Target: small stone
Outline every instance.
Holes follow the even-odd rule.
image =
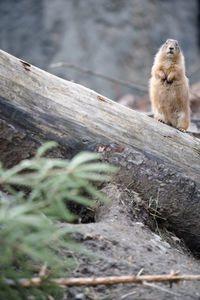
[[[75,298],[77,300],[86,300],[85,295],[82,293],[80,293],[76,295]]]

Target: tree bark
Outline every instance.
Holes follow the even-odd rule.
[[[0,50],[0,109],[2,122],[1,131],[1,141],[9,140],[9,133],[7,136],[3,130],[5,126],[4,122],[11,124],[10,132],[13,126],[25,135],[17,144],[17,147],[28,139],[28,143],[37,141],[33,148],[36,149],[36,144],[44,140],[55,140],[63,147],[75,152],[82,150],[89,150],[101,152],[104,159],[119,166],[120,171],[116,178],[121,184],[141,194],[146,201],[155,201],[157,209],[161,212],[170,228],[186,241],[190,248],[200,252],[200,224],[199,220],[200,210],[200,141],[187,133],[183,133],[173,128],[158,122],[143,114],[129,109],[108,99],[93,91],[78,84],[61,79],[37,68]]]

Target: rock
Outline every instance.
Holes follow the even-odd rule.
[[[50,68],[50,64],[63,61],[93,70],[103,74],[127,81],[133,81],[147,86],[154,55],[165,39],[172,38],[178,39],[185,55],[186,61],[186,66],[190,66],[196,62],[198,55],[198,30],[196,22],[198,12],[197,1],[178,0],[162,1],[130,0],[123,1],[104,0],[100,1],[86,0],[67,0],[52,0],[44,1],[38,0],[32,1],[20,0],[16,1],[8,0],[0,2],[0,25],[1,29],[0,40],[2,49],[31,63],[65,78],[85,85],[113,99],[119,98],[125,94],[131,94],[136,92],[135,90],[68,68]]]
[[[76,295],[75,298],[77,300],[85,300],[86,299],[84,294],[82,293],[80,293]]]

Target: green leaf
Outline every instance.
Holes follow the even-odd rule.
[[[33,295],[37,299],[45,299],[45,295],[49,295],[49,289],[48,284],[52,286],[48,277],[40,289],[32,287],[28,291],[20,287],[20,285],[15,286],[14,293],[12,287],[8,287],[2,278],[10,279],[15,281],[21,278],[29,278],[39,275],[37,269],[41,269],[42,265],[46,264],[53,277],[61,276],[62,272],[66,272],[74,263],[74,258],[67,258],[63,256],[63,250],[66,250],[73,254],[77,251],[92,255],[88,251],[84,249],[71,238],[71,234],[74,230],[68,225],[60,228],[60,222],[72,222],[78,217],[71,213],[65,202],[69,201],[89,207],[95,207],[97,201],[106,202],[106,197],[91,183],[97,181],[109,181],[117,169],[99,161],[100,156],[96,153],[84,152],[78,154],[71,161],[64,159],[55,159],[42,157],[46,151],[56,146],[56,142],[48,142],[39,148],[35,157],[31,159],[22,161],[17,165],[5,171],[0,163],[0,183],[6,193],[0,195],[0,294],[0,298],[5,299],[28,299],[27,296]],[[56,292],[59,287],[54,287]]]
[[[56,147],[58,144],[54,141],[50,141],[48,142],[47,142],[42,146],[39,148],[36,154],[35,158],[38,159],[42,156],[43,156],[45,152],[46,152],[54,147]]]
[[[75,156],[71,161],[69,164],[68,169],[69,171],[74,169],[78,166],[79,166],[84,163],[94,160],[96,160],[100,158],[100,155],[96,153],[88,152],[81,152]]]
[[[118,169],[116,167],[112,166],[111,166],[108,164],[103,163],[99,162],[100,163],[95,163],[85,164],[78,167],[77,170],[79,172],[90,172],[92,171],[108,173],[110,174],[111,173],[116,173]]]

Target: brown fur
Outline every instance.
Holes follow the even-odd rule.
[[[178,42],[174,40],[167,40],[165,44],[162,45],[155,57],[154,64],[153,64],[150,82],[150,97],[154,113],[154,119],[158,120],[181,130],[187,130],[190,124],[189,92],[188,80],[185,74],[185,70],[184,57],[178,45]]]

